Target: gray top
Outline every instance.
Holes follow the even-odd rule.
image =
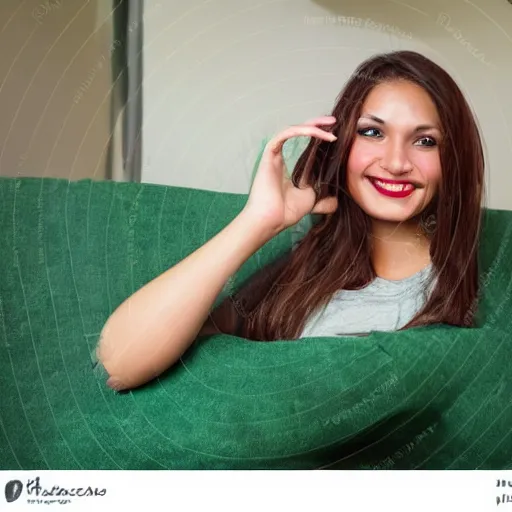
[[[299,338],[327,336],[363,336],[368,334],[372,331],[396,331],[408,323],[424,305],[434,285],[433,267],[431,262],[427,267],[407,278],[395,281],[377,277],[368,285],[364,288],[359,290],[341,290],[335,293],[329,303],[309,317]]]

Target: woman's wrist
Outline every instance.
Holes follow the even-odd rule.
[[[236,219],[239,222],[247,227],[256,240],[261,241],[262,246],[263,245],[279,234],[282,230],[273,220],[265,217],[265,216],[255,212],[249,208],[245,207],[239,214]]]

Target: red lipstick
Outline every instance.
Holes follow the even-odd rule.
[[[368,177],[369,180],[377,191],[383,195],[390,197],[397,198],[403,198],[408,196],[412,194],[416,187],[412,182],[404,180],[391,180],[378,178]],[[389,185],[390,187],[385,186]]]

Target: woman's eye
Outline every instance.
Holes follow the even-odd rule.
[[[419,146],[431,147],[436,145],[437,144],[435,140],[431,137],[423,137],[417,141]]]
[[[364,136],[368,136],[372,137],[381,135],[381,131],[375,128],[363,128],[358,130],[358,134]]]

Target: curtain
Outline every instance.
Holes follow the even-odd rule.
[[[111,128],[112,138],[109,147],[107,178],[118,181],[141,181],[142,145],[142,125],[143,37],[143,12],[144,4],[143,0],[113,0],[113,40],[111,64],[113,86],[111,106]]]

